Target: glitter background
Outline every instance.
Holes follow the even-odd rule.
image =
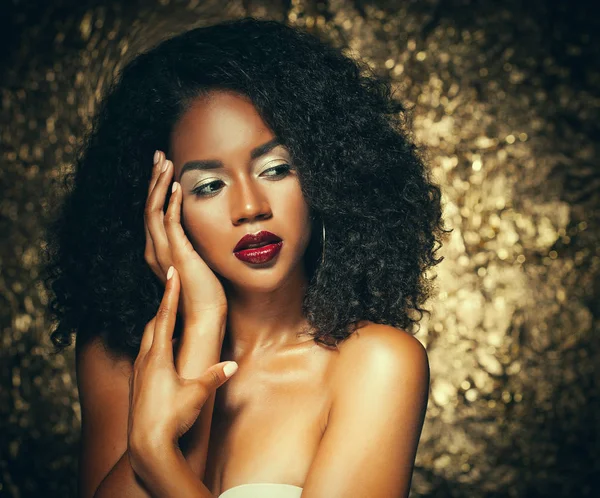
[[[455,230],[443,251],[446,260],[437,268],[439,295],[429,303],[433,313],[418,335],[430,351],[432,389],[413,482],[412,496],[599,496],[593,475],[600,476],[600,369],[594,369],[599,360],[600,176],[597,161],[600,132],[600,18],[586,2],[434,0],[384,2],[282,0],[231,2],[189,0],[109,1],[63,0],[54,2],[5,0],[0,11],[0,114],[0,230],[0,496],[75,496],[80,415],[75,381],[73,352],[52,356],[48,338],[47,295],[38,278],[44,227],[61,197],[54,182],[72,163],[75,146],[111,76],[136,52],[184,29],[244,15],[265,16],[303,26],[368,61],[378,73],[390,75],[400,96],[413,107],[416,138],[428,147],[432,168],[443,189],[447,224]]]

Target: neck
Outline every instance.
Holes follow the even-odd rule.
[[[228,306],[228,312],[226,334],[227,347],[231,352],[233,359],[238,359],[256,353],[260,354],[274,352],[299,343],[311,337],[305,333],[308,322],[302,314],[302,303],[308,284],[304,270],[300,264],[295,271],[278,288],[262,291],[254,289],[235,287],[229,284],[225,284]]]

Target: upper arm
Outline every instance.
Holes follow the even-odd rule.
[[[92,497],[102,481],[127,449],[127,433],[129,406],[129,379],[134,365],[129,359],[115,359],[107,352],[99,340],[92,340],[83,344],[77,343],[76,358],[77,381],[82,418],[81,445],[79,464],[79,496],[83,498]]]
[[[305,483],[302,496],[307,498],[326,496],[333,498],[352,496],[363,496],[387,498],[408,496],[416,452],[425,414],[429,384],[429,367],[425,350],[417,339],[392,327],[374,324],[361,333],[360,339],[350,337],[340,355],[333,379],[333,398],[328,424]]]

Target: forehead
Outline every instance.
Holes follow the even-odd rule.
[[[170,139],[170,146],[171,158],[177,171],[186,161],[202,159],[235,159],[245,155],[249,155],[251,149],[270,140],[274,135],[261,117],[249,98],[232,92],[217,91],[198,98],[192,103],[173,128]]]

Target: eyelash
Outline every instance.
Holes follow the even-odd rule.
[[[207,187],[216,183],[224,183],[220,180],[216,180],[211,182],[200,185],[192,190],[192,194],[193,194],[199,197],[210,197],[218,192],[218,190],[207,193],[203,190]],[[263,173],[281,168],[285,169],[284,173],[273,175],[268,175],[267,178],[281,178],[286,177],[292,168],[290,165],[284,163],[279,165],[275,166],[264,171]]]

